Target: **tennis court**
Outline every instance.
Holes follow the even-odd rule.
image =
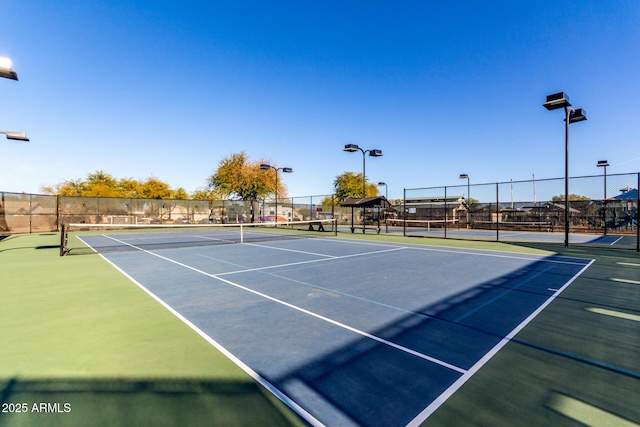
[[[312,425],[417,425],[424,421],[547,305],[592,264],[590,259],[572,258],[339,239],[290,239],[248,240],[241,244],[144,249],[140,235],[117,234],[107,238],[104,233],[81,237],[87,245],[97,248],[107,239],[121,248],[101,255],[240,366]],[[156,240],[157,236],[146,233],[142,241]]]
[[[563,244],[565,237],[564,231],[558,228],[540,224],[528,224],[517,229],[508,229],[506,224],[497,224],[500,228],[497,232],[494,224],[485,228],[469,228],[460,225],[454,221],[446,221],[446,231],[444,220],[422,220],[408,221],[408,226],[403,228],[401,220],[389,221],[390,226],[380,228],[386,232],[402,234],[409,236],[416,236],[438,238],[448,238],[468,240],[482,240],[512,242],[534,242],[552,244]],[[622,234],[582,233],[569,233],[569,244],[580,245],[588,245],[606,247],[636,248],[637,239],[635,235]],[[515,227],[511,223],[510,227]]]

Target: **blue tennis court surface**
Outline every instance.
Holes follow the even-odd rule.
[[[332,239],[304,239],[203,247],[109,253],[103,256],[230,357],[309,422],[316,425],[404,426],[420,424],[590,265],[592,260],[508,253]],[[91,245],[91,235],[84,238]]]

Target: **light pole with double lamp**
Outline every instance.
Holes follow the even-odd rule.
[[[607,160],[601,160],[597,162],[597,167],[603,167],[604,169],[604,195],[603,206],[604,232],[605,236],[607,233],[607,223],[606,225],[607,217],[606,215],[607,211],[607,174],[606,169],[609,164]]]
[[[355,144],[345,144],[343,151],[350,152],[355,152],[359,151],[362,152],[363,158],[363,182],[362,199],[366,198],[366,153],[369,153],[369,156],[374,157],[379,157],[383,155],[381,150],[377,149],[364,150]],[[365,222],[365,209],[363,206],[362,211],[363,233],[365,230],[366,225]],[[354,231],[352,226],[352,233]]]
[[[350,152],[354,152],[361,151],[363,156],[363,188],[362,197],[366,199],[366,163],[365,161],[366,157],[366,153],[369,153],[369,156],[374,157],[378,157],[383,156],[382,151],[378,149],[364,150],[355,144],[346,144],[343,151]]]
[[[564,108],[565,112],[565,210],[564,214],[565,228],[565,233],[564,244],[567,248],[569,244],[569,192],[568,188],[569,172],[569,124],[587,120],[586,113],[582,108],[576,109],[570,109],[571,105],[567,93],[561,92],[546,96],[546,101],[543,105],[548,111]]]
[[[293,172],[292,168],[288,167],[277,168],[268,164],[261,164],[260,167],[261,170],[267,170],[271,169],[275,170],[276,175],[275,176],[275,221],[277,225],[278,219],[277,206],[278,194],[278,172],[281,171],[285,173],[291,173]]]

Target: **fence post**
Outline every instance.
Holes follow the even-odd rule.
[[[445,185],[444,190],[444,206],[445,208],[444,235],[445,240],[447,237],[447,226],[448,216],[447,197],[447,188]]]
[[[637,189],[636,220],[636,251],[640,253],[640,171],[638,174],[637,186],[636,191]]]
[[[499,209],[500,211],[499,204],[499,183],[496,183],[496,212],[495,216],[496,226],[496,240],[498,243],[499,239]]]
[[[403,191],[403,210],[402,214],[403,222],[403,236],[406,236],[406,227],[407,217],[406,198],[406,188],[404,188]]]

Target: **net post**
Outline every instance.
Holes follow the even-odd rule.
[[[61,229],[60,248],[60,256],[64,256],[66,252],[66,240],[67,242],[66,235],[66,226],[65,224],[61,224]]]
[[[240,224],[240,243],[244,243],[244,225],[242,224]]]

